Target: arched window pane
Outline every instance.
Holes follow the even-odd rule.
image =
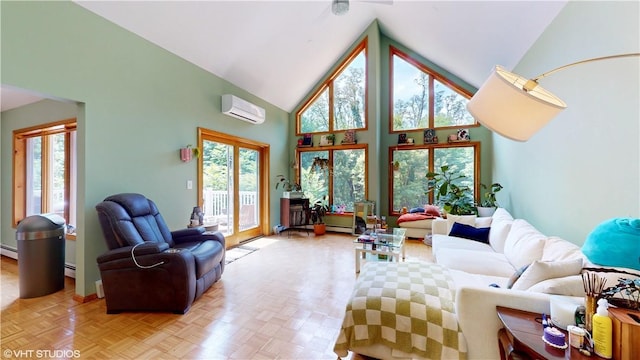
[[[418,129],[428,127],[429,117],[429,75],[398,56],[394,54],[393,59],[393,130],[396,131]]]
[[[475,120],[467,110],[466,106],[469,100],[444,84],[436,80],[434,84],[434,95],[435,111],[434,115],[435,127],[456,126],[473,125]]]
[[[306,133],[325,132],[329,130],[329,91],[327,87],[315,100],[301,115],[301,132]]]
[[[365,127],[365,112],[364,108],[365,102],[365,89],[366,83],[365,79],[366,59],[363,49],[334,81],[334,130],[360,129]]]

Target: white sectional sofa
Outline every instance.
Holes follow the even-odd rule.
[[[436,219],[432,224],[433,233],[432,246],[435,262],[448,268],[457,286],[455,306],[458,321],[467,342],[469,359],[499,359],[497,332],[503,326],[496,315],[496,305],[541,313],[550,313],[550,295],[555,294],[569,296],[585,297],[581,274],[584,267],[602,267],[589,262],[577,245],[558,237],[543,235],[524,219],[515,219],[504,209],[499,208],[491,218],[460,217],[450,216],[446,219]],[[490,227],[487,243],[448,235],[455,222],[468,224],[477,228]],[[620,275],[615,273],[599,273],[608,279],[608,284],[614,285]],[[640,275],[637,270],[621,268],[620,270]]]
[[[504,209],[497,209],[494,215],[488,218],[450,216],[446,219],[434,219],[432,223],[432,248],[435,262],[448,269],[455,285],[455,314],[467,345],[468,359],[500,359],[497,334],[502,325],[496,313],[496,305],[540,313],[550,313],[550,299],[552,294],[585,298],[581,274],[585,267],[602,267],[588,262],[578,245],[554,236],[547,236],[541,233],[525,220],[515,219]],[[384,345],[376,343],[367,346],[351,349],[357,353],[383,359],[392,359],[397,352]],[[600,272],[600,276],[608,277],[608,284],[615,285],[620,274]],[[453,234],[459,234],[462,227],[464,235],[472,238],[483,234],[485,242],[449,235],[454,228]],[[618,268],[626,272],[640,275],[637,270]],[[406,357],[421,358],[411,353]]]

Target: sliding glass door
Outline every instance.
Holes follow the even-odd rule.
[[[241,242],[268,232],[268,218],[265,212],[267,201],[265,187],[269,185],[263,171],[265,167],[264,162],[268,155],[268,145],[254,142],[250,140],[231,136],[204,129],[199,129],[199,139],[202,155],[199,160],[199,190],[201,205],[205,215],[205,223],[218,224],[218,230],[222,232],[227,240],[227,246],[237,245]]]

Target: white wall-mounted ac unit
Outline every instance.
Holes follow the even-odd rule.
[[[227,115],[255,124],[262,124],[265,120],[265,109],[233,95],[229,94],[224,94],[222,97],[222,112]]]

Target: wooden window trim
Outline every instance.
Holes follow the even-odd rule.
[[[262,142],[223,133],[201,127],[197,127],[197,136],[198,146],[202,152],[204,141],[213,141],[233,146],[234,150],[234,159],[239,159],[239,147],[258,151],[261,155],[259,161],[262,166],[259,171],[260,183],[259,191],[260,195],[259,207],[261,227],[247,230],[241,231],[234,225],[233,234],[227,237],[229,239],[227,247],[245,240],[248,238],[269,234],[270,214],[268,210],[270,205],[269,175],[270,163],[270,145]],[[203,166],[202,155],[197,161],[197,186],[198,206],[202,207],[204,203],[203,182],[204,164]],[[234,181],[239,181],[239,167],[234,165]],[[239,191],[234,191],[234,204],[240,204],[239,197]],[[234,219],[240,219],[239,208],[235,206],[234,211]],[[234,188],[239,189],[235,183]]]
[[[41,172],[43,180],[47,178],[49,163],[49,155],[45,156],[49,151],[49,140],[48,136],[63,133],[65,134],[65,184],[64,195],[66,200],[70,199],[71,155],[70,133],[77,130],[77,122],[76,118],[72,118],[15,130],[13,131],[12,188],[12,201],[13,205],[12,210],[12,223],[13,227],[17,227],[18,223],[26,217],[27,173],[27,163],[26,159],[27,147],[27,139],[42,136],[42,151]],[[48,199],[49,185],[48,181],[43,181],[42,186],[41,206],[43,210],[49,208]],[[69,221],[70,204],[65,200],[64,211],[64,216],[67,222]],[[75,239],[75,236],[67,236],[68,239]]]
[[[436,127],[434,123],[435,119],[435,80],[436,80],[469,100],[473,94],[433,69],[418,61],[406,53],[391,45],[389,48],[389,113],[388,130],[390,134],[425,130],[421,128],[401,130],[393,130],[394,104],[394,54],[403,60],[419,69],[421,71],[429,75],[429,103],[428,107],[429,117],[429,123],[428,128],[433,128],[439,130],[477,127],[481,125],[474,119],[474,124],[456,126]]]
[[[427,144],[412,146],[409,148],[401,148],[397,146],[390,146],[388,149],[388,158],[391,163],[393,158],[393,154],[395,150],[408,151],[424,149],[429,149],[428,171],[435,172],[435,149],[461,148],[466,147],[474,147],[474,201],[478,202],[480,198],[480,192],[481,146],[481,142],[475,141],[471,141],[469,142],[449,144],[448,143],[436,144]],[[399,216],[401,213],[393,209],[393,169],[390,165],[388,168],[388,192],[389,196],[388,209],[389,216]],[[433,204],[433,194],[429,194],[429,203]]]
[[[338,66],[325,81],[320,84],[315,92],[307,99],[296,113],[296,136],[301,136],[305,133],[301,133],[301,119],[302,115],[315,101],[322,94],[324,90],[328,88],[329,125],[329,130],[324,132],[313,132],[318,135],[339,132],[344,132],[352,129],[336,130],[333,129],[334,115],[334,110],[333,106],[334,96],[333,92],[335,79],[341,74],[362,51],[365,56],[365,92],[364,96],[365,100],[364,109],[365,127],[352,130],[360,131],[367,130],[369,125],[368,116],[368,71],[368,39],[366,36]]]
[[[333,168],[333,151],[350,150],[357,150],[359,149],[364,150],[364,164],[365,162],[364,171],[364,195],[365,199],[368,199],[369,183],[368,185],[369,171],[369,153],[368,144],[349,144],[345,145],[319,146],[300,148],[296,148],[295,156],[297,164],[301,164],[301,153],[319,151],[329,151],[329,162]],[[333,176],[329,176],[329,189],[328,187],[329,204],[333,203],[333,185],[334,181]],[[296,183],[300,183],[301,177],[301,170],[299,167],[295,173]],[[352,216],[352,212],[345,212],[344,216]],[[340,214],[329,214],[337,216]]]

